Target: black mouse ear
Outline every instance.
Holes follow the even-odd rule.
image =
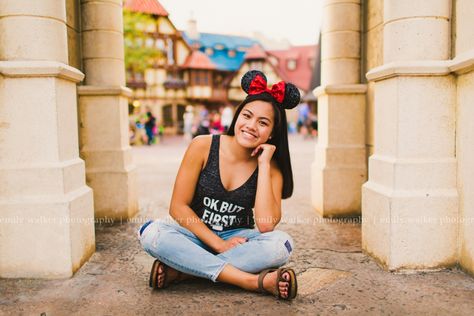
[[[290,83],[286,83],[285,86],[285,95],[282,104],[285,109],[291,109],[297,106],[300,102],[300,97],[301,99],[300,93],[298,89],[294,84]]]
[[[255,70],[251,70],[244,74],[244,75],[241,80],[241,86],[244,91],[248,94],[250,85],[251,83],[257,75],[259,75],[264,79],[265,83],[267,83],[267,79],[265,75],[261,71]]]

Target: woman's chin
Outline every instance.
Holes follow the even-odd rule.
[[[236,138],[238,144],[245,148],[251,149],[256,148],[259,144],[258,140],[256,137],[254,140],[248,139],[244,137],[240,136],[237,136]]]

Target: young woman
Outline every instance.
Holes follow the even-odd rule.
[[[281,218],[281,199],[290,197],[293,190],[292,172],[288,147],[287,124],[285,110],[295,107],[301,99],[297,88],[289,83],[281,82],[268,89],[265,74],[252,70],[245,74],[240,85],[248,95],[237,109],[227,135],[209,135],[197,137],[189,145],[177,175],[170,207],[170,220],[149,221],[140,228],[139,236],[143,249],[156,258],[150,274],[150,287],[158,289],[164,288],[171,284],[194,276],[232,284],[251,291],[268,292],[282,299],[293,299],[297,293],[297,282],[294,270],[287,268],[277,268],[287,263],[294,247],[292,239],[286,232],[274,230]]]

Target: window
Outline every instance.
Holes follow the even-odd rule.
[[[170,105],[165,105],[164,107],[163,105],[162,112],[163,124],[165,127],[172,126],[173,126],[172,110],[172,106]]]
[[[202,80],[203,81],[201,81],[203,85],[209,85],[208,75],[207,71],[203,71],[201,72]]]
[[[263,63],[260,61],[254,61],[250,63],[250,68],[254,70],[257,70],[262,71],[263,69]]]
[[[235,50],[229,50],[228,53],[228,57],[233,58],[237,55],[236,54]]]
[[[191,72],[192,84],[195,85],[200,85],[200,72],[197,70]]]
[[[137,37],[135,40],[135,42],[138,47],[142,47],[144,43],[144,39],[141,37]]]
[[[149,37],[147,37],[145,43],[146,47],[153,47],[154,43],[154,39]]]
[[[217,50],[223,50],[224,49],[224,45],[220,44],[217,44],[213,47]]]
[[[274,66],[277,66],[278,64],[278,59],[276,58],[277,57],[271,56],[269,58],[270,63]]]
[[[296,60],[292,59],[289,59],[287,62],[287,68],[290,70],[295,70],[296,68]]]
[[[210,56],[213,55],[214,52],[212,48],[209,47],[205,49],[205,53]]]
[[[156,48],[160,50],[164,50],[165,49],[165,45],[163,40],[161,39],[156,39],[155,46]]]
[[[143,79],[143,74],[139,72],[137,72],[134,77],[136,81],[143,81],[144,77]]]

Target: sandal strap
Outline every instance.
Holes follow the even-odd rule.
[[[161,288],[165,288],[169,285],[168,282],[168,266],[162,262],[161,261],[163,280],[163,284]],[[157,278],[158,278],[158,272],[157,274]],[[157,279],[157,284],[158,284],[158,280]]]
[[[263,284],[263,280],[268,273],[276,271],[276,269],[265,269],[259,273],[258,280],[258,288],[261,293],[267,293],[267,292],[264,288]]]

